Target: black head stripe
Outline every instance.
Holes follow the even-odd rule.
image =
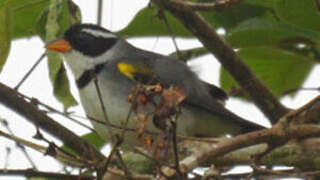
[[[85,55],[93,57],[100,55],[108,50],[114,46],[118,39],[119,38],[110,36],[110,37],[97,36],[82,30],[90,30],[95,31],[100,33],[111,34],[113,34],[111,32],[101,27],[95,25],[87,24],[77,24],[68,29],[65,34],[64,37],[67,41],[69,41],[72,47]]]
[[[79,89],[81,89],[88,85],[96,76],[100,73],[104,66],[104,64],[100,64],[96,65],[94,69],[88,70],[83,73],[76,81],[76,84]]]

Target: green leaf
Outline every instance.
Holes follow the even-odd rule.
[[[130,22],[128,26],[118,32],[119,35],[128,37],[141,36],[168,36],[172,35],[169,32],[164,20],[160,19],[157,15],[158,13],[158,9],[156,8],[151,8],[147,7],[142,9],[135,15],[134,19]],[[192,36],[177,19],[167,12],[163,12],[168,21],[171,28],[172,29],[175,36],[187,37],[191,37]]]
[[[302,28],[308,29],[316,31],[320,31],[320,18],[319,9],[316,4],[315,0],[277,0],[279,1],[275,1],[275,10],[281,19],[282,20],[294,25],[298,26]]]
[[[6,61],[10,50],[11,39],[12,29],[12,15],[13,13],[10,5],[7,0],[4,5],[0,7],[0,43],[0,70],[1,72],[2,68]]]
[[[105,144],[106,146],[106,142],[107,143],[105,139],[104,139],[95,132],[91,132],[91,133],[86,134],[81,137],[85,139],[91,144],[98,149],[100,149],[104,147]]]
[[[300,87],[308,75],[309,75],[310,71],[315,63],[302,56],[283,50],[267,47],[258,47],[256,48],[245,48],[238,51],[238,53],[244,60],[254,72],[272,91],[276,96],[280,96],[284,91],[294,88]],[[220,79],[220,83],[223,89],[229,90],[233,87],[238,86],[238,85],[228,72],[222,68]]]
[[[23,0],[10,0],[9,2],[13,12],[12,24],[14,24],[12,26],[14,30],[12,34],[12,38],[18,38],[29,37],[33,35],[35,35],[35,27],[37,20],[37,19],[44,9],[48,6],[49,2],[46,0],[27,0],[29,1]],[[0,2],[0,7],[4,6],[3,0],[1,4]]]
[[[305,29],[302,29],[283,22],[271,22],[267,20],[263,19],[258,19],[250,19],[242,23],[231,31],[227,36],[226,39],[233,47],[240,48],[250,47],[265,46],[279,46],[283,42],[288,42],[293,39],[298,39],[307,41],[320,43],[320,34],[316,32]]]
[[[62,64],[61,66],[58,73],[56,75],[54,83],[53,82],[54,88],[54,94],[57,99],[64,104],[64,111],[68,111],[67,110],[69,107],[77,105],[77,102],[72,95],[70,91],[70,86],[65,69],[65,68]]]
[[[88,133],[80,137],[86,140],[92,145],[98,149],[105,147],[103,146],[107,144],[106,140],[105,140],[95,132],[90,132],[92,133]],[[60,147],[70,153],[74,154],[78,154],[75,151],[68,147],[64,145]]]
[[[239,24],[244,21],[251,18],[258,17],[269,19],[275,19],[275,15],[270,7],[270,3],[259,3],[259,0],[251,0],[241,3],[237,3],[231,6],[217,8],[213,11],[204,12],[200,13],[215,27],[221,27],[228,31]],[[117,33],[122,36],[130,37],[145,36],[171,36],[164,21],[157,16],[158,12],[158,8],[151,8],[147,7],[140,10],[127,27]],[[174,35],[178,37],[193,37],[193,35],[186,30],[182,24],[169,13],[165,11],[164,13],[167,18],[168,23],[173,31]]]
[[[214,11],[210,11],[201,13],[211,24],[212,25],[217,28],[224,28],[227,32],[235,27],[244,21],[245,21],[252,18],[262,18],[271,20],[275,20],[276,19],[272,9],[267,6],[262,6],[261,3],[258,3],[259,0],[248,0],[250,1],[245,1],[241,3],[237,3],[230,6],[216,8]]]
[[[248,5],[249,4],[260,6],[267,8],[274,8],[274,5],[275,1],[278,1],[276,0],[269,0],[265,1],[257,0],[247,0],[245,1]]]
[[[73,23],[71,16],[69,12],[69,5],[68,1],[51,0],[51,3],[49,7],[48,12],[43,11],[43,17],[39,18],[38,24],[46,29],[42,30],[38,27],[37,29],[44,38],[46,42],[52,41],[61,35]],[[63,103],[65,112],[69,107],[77,104],[76,100],[75,100],[70,91],[69,84],[65,70],[62,62],[62,58],[59,53],[51,51],[47,51],[48,62],[49,66],[50,78],[53,84],[54,88],[54,95],[59,101]],[[46,22],[44,17],[47,17]]]

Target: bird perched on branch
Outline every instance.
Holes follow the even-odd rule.
[[[88,117],[100,120],[104,120],[103,110],[99,98],[96,85],[98,85],[101,92],[101,99],[105,107],[109,121],[113,124],[120,126],[124,124],[128,115],[131,105],[128,101],[128,96],[133,88],[138,84],[154,85],[160,83],[164,88],[173,87],[178,88],[183,97],[180,104],[181,108],[181,113],[178,119],[177,134],[196,136],[216,136],[228,134],[234,135],[262,129],[263,127],[240,117],[228,110],[224,106],[224,102],[227,98],[226,94],[222,89],[201,80],[182,62],[173,58],[137,48],[130,44],[124,39],[117,35],[99,26],[90,24],[76,24],[71,27],[64,33],[63,37],[51,42],[46,45],[47,49],[60,52],[63,56],[65,61],[70,68],[75,78],[80,94],[81,103]],[[93,125],[101,136],[107,137],[107,129],[105,124],[99,123],[92,121]],[[129,120],[128,127],[136,128],[137,123],[132,116]],[[154,123],[148,123],[149,128],[154,130]],[[148,111],[146,106],[144,112]]]

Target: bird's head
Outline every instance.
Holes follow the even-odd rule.
[[[69,65],[76,77],[77,76],[86,70],[93,69],[96,65],[107,62],[114,53],[110,50],[118,43],[119,37],[113,33],[99,26],[91,24],[77,24],[70,27],[64,34],[61,38],[55,40],[50,42],[45,46],[47,49],[59,52],[63,54],[64,58]]]

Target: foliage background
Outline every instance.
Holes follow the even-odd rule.
[[[256,0],[249,0],[226,9],[218,9],[212,13],[203,13],[217,29],[224,29],[224,37],[233,47],[237,48],[240,55],[277,96],[287,90],[303,86],[310,87],[317,87],[319,83],[319,67],[315,66],[319,58],[318,48],[320,39],[319,28],[319,17],[317,1],[286,0],[271,0],[267,2],[263,2]],[[47,4],[45,3],[28,9],[18,0],[10,1],[4,1],[0,2],[0,19],[1,27],[0,31],[1,51],[0,59],[3,66],[0,81],[12,87],[16,85],[44,50],[43,45],[39,37],[31,36],[38,32],[44,39],[48,36],[42,34],[44,25],[39,18]],[[134,12],[147,5],[147,1],[143,1],[135,8],[126,1],[118,1],[105,4],[103,25],[108,28],[117,31],[127,27],[118,33],[122,35],[131,38],[131,42],[138,46],[146,49],[168,54],[175,51],[170,38],[150,38],[150,36],[169,35],[162,21],[156,19],[150,22],[150,17],[155,16],[157,9],[142,9],[134,19]],[[52,66],[49,73],[46,62],[42,62],[40,66],[19,90],[28,96],[35,97],[44,102],[62,110],[72,104],[70,97],[66,99],[60,96],[65,103],[64,108],[52,95],[53,90],[57,95],[62,94],[58,87],[52,88],[48,75],[50,74],[53,84],[63,85],[61,89],[66,89],[66,83],[56,83],[60,78],[60,66]],[[8,112],[5,107],[1,107],[1,116],[9,121],[10,129],[18,136],[31,138],[35,132],[34,126],[27,123],[12,112]],[[252,105],[237,99],[231,99],[228,103],[228,107],[239,115],[263,124],[268,124],[262,114]],[[5,166],[6,158],[9,157],[9,167],[20,168],[28,167],[27,163],[20,164],[20,160],[24,161],[25,157],[15,149],[14,143],[2,138],[3,143],[0,153],[1,167]],[[213,82],[219,81],[223,89],[229,90],[236,84],[223,69],[219,80],[219,66],[217,62],[203,65],[211,73],[205,74],[199,73],[205,78]],[[175,35],[179,37],[178,42],[180,48],[189,49],[202,46],[197,40],[190,40],[190,34],[176,21],[172,19],[171,14],[167,15]],[[304,91],[295,96],[282,98],[282,102],[289,107],[296,108],[304,104],[317,95],[317,91],[311,92]],[[79,5],[82,13],[83,22],[95,22],[96,6],[91,2],[89,6],[87,1],[76,0],[75,3]],[[35,164],[39,164],[41,168],[47,168],[47,165],[41,165],[40,161],[50,164],[55,164],[58,171],[60,166],[55,163],[53,159],[28,150],[34,156]],[[201,62],[212,63],[213,59],[211,55],[201,57]],[[76,111],[83,115],[82,109],[78,106],[68,110]],[[57,120],[64,124],[68,122],[55,115],[51,115]],[[70,90],[77,96],[73,83]],[[10,156],[6,156],[8,147],[12,150]],[[310,80],[304,81],[312,70]],[[199,65],[195,65],[195,71],[200,71]],[[84,129],[79,128],[78,132],[85,133]],[[74,130],[77,125],[70,123]],[[9,53],[8,60],[5,52]],[[197,62],[191,62],[191,64],[197,64]],[[129,26],[125,25],[130,22]]]

